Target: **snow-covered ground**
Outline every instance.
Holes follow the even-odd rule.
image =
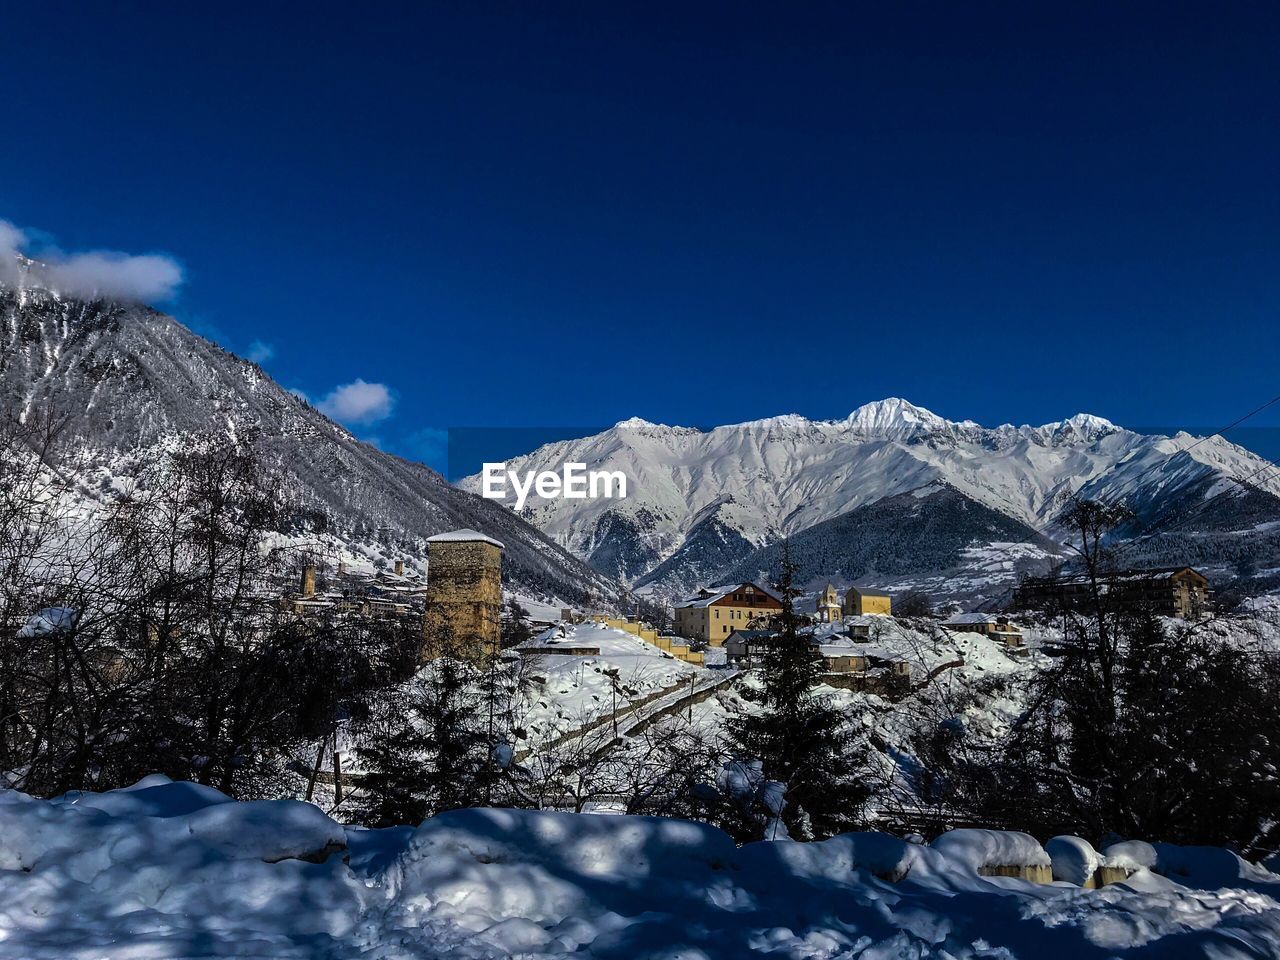
[[[504,810],[470,810],[441,815],[414,829],[369,830],[344,827],[307,804],[293,801],[235,803],[206,788],[151,778],[128,790],[39,801],[11,791],[0,795],[0,959],[50,960],[223,957],[320,958],[597,958],[719,960],[759,955],[781,958],[937,958],[943,960],[1145,957],[1239,960],[1280,956],[1280,878],[1225,851],[1129,843],[1098,856],[1085,844],[1050,843],[1055,874],[1106,860],[1137,871],[1125,882],[1090,891],[1068,882],[1040,883],[978,875],[994,859],[1035,866],[1051,862],[1044,849],[1026,836],[961,830],[924,847],[881,834],[850,834],[811,845],[784,841],[735,847],[726,835],[704,825],[676,820]]]
[[[536,746],[612,712],[669,689],[674,690],[702,680],[710,672],[683,661],[628,632],[589,621],[581,624],[566,623],[547,629],[522,646],[543,649],[598,649],[598,655],[548,655],[535,658],[527,666],[532,681],[519,712],[519,725],[528,732],[525,746]]]

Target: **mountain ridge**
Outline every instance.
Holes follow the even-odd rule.
[[[1143,523],[1156,520],[1175,492],[1215,480],[1241,487],[1232,496],[1245,496],[1247,479],[1266,463],[1258,456],[1219,437],[1197,438],[1183,431],[1172,436],[1138,434],[1094,414],[1081,413],[1040,425],[984,427],[972,420],[950,421],[899,397],[866,403],[839,420],[811,420],[792,413],[703,430],[654,424],[635,417],[590,437],[547,445],[507,463],[510,470],[554,469],[564,462],[585,462],[592,469],[619,469],[628,475],[632,495],[625,501],[571,501],[531,497],[523,515],[563,546],[590,562],[607,539],[611,574],[640,587],[662,582],[673,594],[726,574],[753,551],[880,500],[943,483],[982,508],[1006,515],[1034,534],[1060,541],[1065,534],[1060,515],[1065,502],[1076,496],[1131,502]],[[1280,520],[1280,478],[1264,479],[1259,493]],[[475,489],[475,476],[459,481],[465,489]],[[625,555],[636,562],[612,562]],[[631,542],[618,542],[624,530]]]
[[[384,452],[360,440],[271,379],[262,368],[197,335],[166,314],[138,304],[67,297],[41,287],[0,283],[0,400],[24,417],[37,407],[72,414],[64,438],[74,448],[77,479],[98,496],[108,496],[116,479],[136,472],[155,453],[200,432],[259,431],[261,451],[287,477],[300,509],[324,516],[324,531],[311,531],[330,548],[373,559],[405,558],[418,567],[425,564],[425,538],[448,529],[470,527],[489,532],[507,545],[504,570],[511,586],[526,594],[579,603],[619,600],[624,588],[568,553],[502,506],[457,489],[431,469]]]

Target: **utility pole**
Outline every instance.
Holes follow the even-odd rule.
[[[334,800],[336,806],[341,803],[343,798],[342,787],[342,777],[340,756],[338,750],[338,742],[337,729],[335,726],[333,745]]]
[[[615,741],[618,737],[617,695],[618,689],[618,677],[617,668],[605,671],[611,683],[612,705],[612,718],[613,734]]]

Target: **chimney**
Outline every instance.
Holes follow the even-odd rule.
[[[399,577],[404,575],[404,563],[403,559],[396,559],[394,566],[395,575]]]
[[[309,597],[315,595],[316,583],[316,567],[312,564],[307,564],[303,569],[301,579],[301,594],[305,597]]]

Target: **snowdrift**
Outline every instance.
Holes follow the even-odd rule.
[[[725,960],[760,954],[788,958],[1045,958],[1164,957],[1262,958],[1280,955],[1280,877],[1221,850],[1129,843],[1098,853],[1078,838],[1054,838],[1047,850],[1025,835],[959,830],[926,847],[875,833],[850,834],[818,843],[774,842],[737,847],[719,830],[685,821],[511,810],[466,810],[435,817],[418,828],[377,831],[343,827],[312,806],[294,801],[236,803],[209,788],[152,777],[127,790],[39,801],[14,792],[0,793],[0,958],[179,958],[216,956],[422,958],[573,957]],[[976,872],[993,864],[1047,867],[1052,857],[1055,872],[1082,872],[1102,860],[1134,869],[1129,881],[1092,891],[1064,882],[1038,884]]]

